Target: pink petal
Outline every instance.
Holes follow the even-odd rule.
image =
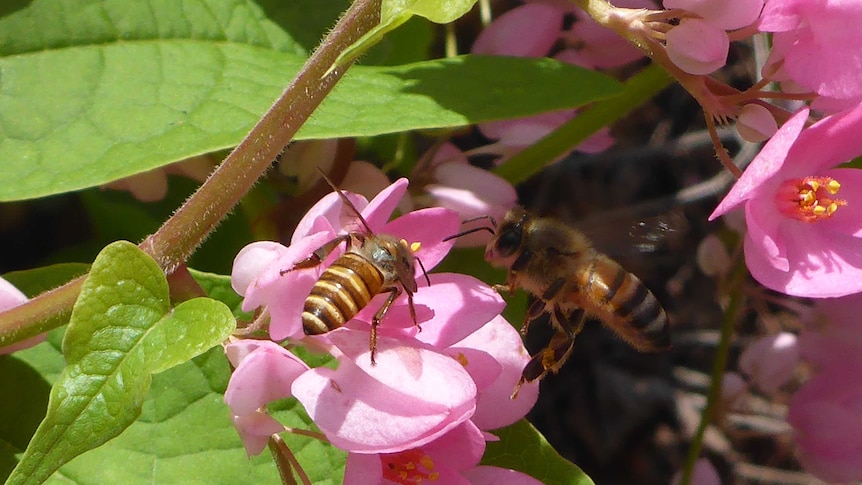
[[[441,144],[434,154],[429,164],[432,168],[444,163],[455,163],[465,165],[469,164],[468,158],[464,154],[459,148],[450,142],[447,141]]]
[[[248,288],[263,270],[285,254],[288,248],[279,243],[271,241],[254,242],[242,248],[235,258],[233,263],[231,275],[231,286],[239,295],[244,296]]]
[[[452,162],[439,164],[434,171],[434,175],[440,186],[466,191],[476,200],[481,201],[482,207],[474,207],[475,212],[471,214],[458,211],[463,217],[474,217],[487,214],[487,210],[482,212],[483,207],[495,205],[506,207],[513,207],[517,201],[517,194],[513,186],[506,180],[488,171],[471,165]]]
[[[747,346],[741,355],[739,364],[742,371],[750,377],[751,381],[766,393],[772,394],[789,381],[793,374],[799,361],[799,348],[796,335],[786,332],[782,332],[758,339]]]
[[[782,1],[767,1],[761,14],[758,24],[758,30],[766,32],[782,32],[792,30],[798,27],[802,20],[799,11],[800,7],[810,0],[784,0]]]
[[[372,230],[377,231],[388,232],[381,229],[389,219],[392,213],[406,193],[409,181],[405,178],[400,178],[378,194],[375,198],[368,203],[367,207],[361,210],[363,216]]]
[[[841,483],[857,481],[862,474],[862,418],[859,411],[862,407],[862,388],[858,383],[858,377],[862,371],[862,360],[858,357],[821,369],[817,375],[802,386],[789,402],[787,419],[796,431],[796,440],[801,452],[801,460],[806,469],[822,479],[831,482]]]
[[[774,176],[782,167],[789,151],[801,132],[808,117],[808,109],[802,109],[785,123],[766,144],[725,197],[710,216],[708,220],[712,220],[726,213],[742,202],[756,196],[756,193],[764,183]]]
[[[784,69],[798,83],[822,95],[837,98],[854,98],[862,94],[862,84],[857,73],[862,65],[862,53],[857,49],[835,49],[831,46],[841,45],[850,46],[862,44],[862,33],[846,19],[862,17],[862,6],[857,2],[811,2],[797,30],[774,34],[774,36],[793,36],[794,48],[786,53]]]
[[[823,171],[819,175],[830,177],[841,183],[841,188],[835,196],[846,201],[846,206],[839,208],[831,218],[817,222],[817,227],[825,232],[833,232],[845,234],[857,237],[862,237],[862,188],[862,169],[835,169]]]
[[[481,390],[478,397],[476,412],[472,419],[482,430],[496,429],[507,426],[523,418],[536,402],[539,389],[538,382],[528,383],[522,386],[516,399],[509,399],[530,356],[524,346],[518,331],[508,322],[502,316],[498,316],[478,330],[453,346],[453,349],[462,348],[473,348],[485,351],[495,358],[502,367],[501,373],[493,384]]]
[[[745,104],[740,110],[736,122],[736,128],[742,138],[748,141],[758,143],[769,138],[777,132],[778,127],[775,119],[768,109],[760,105],[753,103]]]
[[[663,4],[666,9],[683,9],[698,15],[711,24],[723,30],[735,30],[752,24],[758,19],[764,4],[764,0],[726,0],[722,1],[708,0],[664,0]]]
[[[282,275],[282,271],[292,269],[296,263],[306,258],[326,242],[332,239],[332,235],[327,233],[316,233],[299,241],[283,251],[279,258],[265,267],[262,272],[247,289],[242,307],[245,312],[266,305],[271,315],[270,336],[276,340],[302,336],[301,314],[303,303],[323,269],[322,265],[312,268],[290,271]]]
[[[496,485],[500,484],[513,485],[542,485],[542,482],[526,474],[513,470],[490,466],[480,466],[462,473],[462,475],[468,479],[472,485]]]
[[[862,128],[862,105],[855,108],[831,115],[810,126],[801,133],[787,155],[786,168],[788,177],[810,175],[848,161],[862,154],[862,138],[858,134]]]
[[[295,244],[301,239],[317,232],[330,231],[334,233],[345,232],[364,232],[363,228],[360,223],[356,222],[356,217],[349,208],[344,205],[337,192],[331,192],[319,200],[303,217],[297,225],[291,240],[291,246]],[[363,211],[368,204],[364,197],[350,192],[343,192],[359,211]],[[321,224],[320,218],[324,219],[329,224]],[[345,226],[349,227],[345,231]]]
[[[460,224],[460,220],[457,213],[444,208],[434,207],[411,212],[392,221],[380,228],[380,232],[392,235],[406,240],[410,244],[417,242],[421,245],[419,250],[415,252],[415,256],[421,261],[427,271],[431,271],[448,253],[454,244],[453,240],[443,242],[444,238],[456,233]],[[421,268],[417,262],[416,267],[416,279],[424,279]]]
[[[355,160],[351,163],[341,185],[344,190],[357,193],[367,198],[371,198],[389,186],[390,182],[387,176],[376,166],[368,162]]]
[[[467,420],[439,438],[423,446],[422,450],[430,456],[436,464],[441,464],[458,471],[462,471],[475,467],[481,459],[486,447],[484,436],[481,430],[471,421]]]
[[[502,371],[502,366],[494,357],[484,351],[470,348],[456,347],[451,347],[439,350],[444,354],[449,356],[462,364],[473,380],[479,393],[497,381]]]
[[[679,24],[666,33],[666,48],[668,56],[673,63],[681,69],[691,74],[698,75],[704,75],[712,73],[725,65],[729,46],[729,40],[726,32],[700,19],[683,19]]]
[[[539,4],[527,4],[510,10],[495,20],[481,32],[472,46],[471,53],[478,54],[504,55],[526,57],[541,57],[547,55],[559,35],[563,20],[564,11],[549,5]]]
[[[344,474],[343,485],[379,485],[383,483],[383,465],[379,454],[370,454],[348,453]]]
[[[427,348],[410,345],[410,341],[404,341],[381,336],[378,341],[375,367],[370,364],[367,333],[338,329],[326,335],[346,358],[339,358],[339,369],[317,368],[305,373],[294,382],[293,393],[333,445],[348,451],[366,453],[391,453],[421,446],[438,438],[470,417],[475,409],[475,384],[462,366],[452,359]]]
[[[554,56],[558,60],[589,68],[607,69],[624,65],[644,57],[643,53],[627,41],[612,31],[596,23],[591,17],[581,18],[564,34],[571,44],[578,46],[577,50],[573,49],[567,49]]]
[[[862,291],[862,252],[859,238],[838,233],[821,231],[800,222],[786,228],[783,232],[793,237],[783,236],[786,249],[786,259],[790,262],[789,271],[781,271],[775,268],[771,262],[747,236],[745,242],[745,256],[746,264],[753,277],[767,287],[790,295],[819,298],[844,296]]]
[[[259,454],[266,448],[271,435],[281,432],[285,430],[284,426],[271,416],[261,412],[256,412],[242,416],[232,415],[231,419],[234,426],[241,438],[249,458]]]
[[[694,485],[721,485],[721,480],[719,475],[709,460],[705,458],[700,458],[695,462],[691,478],[690,483]],[[681,483],[682,475],[681,471],[675,474],[671,483],[671,485],[678,485]]]
[[[432,283],[430,287],[422,286],[415,296],[414,301],[434,309],[433,318],[423,327],[423,331],[415,337],[419,340],[439,348],[448,347],[463,339],[497,316],[505,306],[505,301],[490,286],[471,276],[454,273],[429,274]]]
[[[746,223],[748,230],[746,234],[746,242],[751,241],[752,245],[746,249],[760,251],[776,270],[786,272],[791,268],[788,260],[785,239],[781,236],[785,233],[781,229],[782,224],[787,225],[793,225],[796,221],[791,221],[783,215],[778,213],[774,202],[768,199],[768,195],[764,195],[763,199],[768,200],[755,199],[749,202],[745,207]]]
[[[233,413],[240,416],[250,414],[272,401],[291,396],[291,384],[298,376],[308,370],[308,366],[295,356],[275,343],[268,341],[258,341],[254,342],[242,342],[229,344],[226,351],[228,355],[235,354],[233,360],[241,360],[232,375],[225,393],[225,401],[230,407]]]

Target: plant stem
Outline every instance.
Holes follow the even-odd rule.
[[[155,260],[168,275],[188,259],[202,242],[227,215],[269,167],[278,154],[290,141],[343,75],[346,68],[336,69],[325,75],[340,53],[379,23],[380,0],[356,0],[325,38],[284,92],[251,131],[199,189],[165,222],[159,230],[141,243],[140,247]],[[60,326],[66,321],[86,275],[82,276],[57,289],[44,293],[24,304],[0,314],[0,346],[5,346]]]
[[[707,403],[702,412],[701,419],[688,451],[681,481],[681,485],[690,485],[694,467],[701,450],[705,431],[718,407],[721,395],[722,381],[727,362],[734,326],[742,303],[744,278],[747,273],[746,267],[742,261],[738,260],[731,277],[730,284],[731,291],[728,305],[725,311],[721,331],[720,338],[712,368],[710,384],[707,394]]]

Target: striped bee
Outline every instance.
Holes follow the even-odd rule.
[[[340,243],[345,243],[347,251],[324,270],[305,301],[301,316],[305,335],[319,335],[341,327],[369,304],[373,297],[381,293],[389,293],[389,297],[372,318],[370,343],[371,363],[375,364],[377,327],[394,301],[402,292],[406,293],[411,317],[418,327],[413,299],[413,295],[418,289],[415,277],[415,261],[419,263],[429,287],[430,281],[421,262],[413,253],[419,249],[418,242],[411,245],[404,240],[385,234],[375,234],[355,206],[329,179],[324,178],[339,196],[346,207],[357,217],[363,228],[364,232],[353,232],[336,237],[317,249],[307,258],[298,262],[291,268],[280,273],[318,266]]]
[[[528,309],[522,332],[526,333],[529,323],[547,313],[557,332],[547,347],[532,358],[525,367],[513,397],[522,384],[543,378],[550,372],[556,373],[569,357],[577,334],[581,331],[587,316],[601,321],[625,341],[640,351],[660,351],[670,348],[670,335],[667,315],[659,302],[638,277],[627,271],[617,262],[594,249],[586,235],[555,218],[535,216],[518,206],[508,211],[499,227],[479,227],[464,233],[486,230],[494,234],[486,246],[485,259],[494,266],[508,268],[506,284],[496,286],[497,290],[511,293],[519,287],[538,298]]]

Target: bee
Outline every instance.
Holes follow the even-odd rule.
[[[364,231],[347,233],[330,240],[305,259],[299,261],[290,269],[281,271],[282,275],[294,270],[311,268],[320,265],[326,257],[342,243],[346,245],[345,252],[326,268],[315,283],[305,301],[301,316],[305,335],[319,335],[341,327],[369,304],[370,300],[378,294],[389,293],[388,298],[372,318],[370,344],[371,362],[374,366],[378,326],[391,305],[402,292],[406,293],[411,318],[420,331],[412,296],[418,289],[415,277],[415,262],[418,262],[430,287],[430,281],[423,265],[413,252],[419,251],[419,243],[408,244],[406,240],[385,234],[375,234],[354,204],[324,175],[323,177],[361,224]]]
[[[583,233],[555,218],[536,216],[518,206],[508,211],[499,225],[489,218],[493,227],[478,227],[450,237],[486,229],[493,234],[486,247],[485,258],[491,265],[509,269],[505,284],[494,286],[498,291],[512,293],[520,287],[537,298],[527,311],[521,332],[525,334],[530,323],[547,313],[556,331],[548,346],[536,355],[526,364],[512,397],[516,397],[521,384],[541,379],[549,373],[557,373],[571,353],[575,338],[582,329],[587,318],[595,318],[601,321],[625,341],[639,351],[661,351],[670,348],[670,336],[667,314],[655,296],[638,277],[624,269],[619,263],[595,249]]]

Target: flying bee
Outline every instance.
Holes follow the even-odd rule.
[[[516,397],[518,390],[523,383],[541,379],[550,372],[556,373],[571,354],[575,338],[582,329],[586,318],[591,317],[601,321],[629,344],[640,351],[661,351],[671,347],[667,315],[659,302],[638,277],[627,271],[617,262],[596,250],[584,234],[555,218],[536,216],[517,206],[508,211],[499,226],[489,217],[493,227],[477,227],[449,238],[486,229],[493,234],[486,247],[485,258],[492,266],[508,268],[507,282],[494,288],[510,294],[519,287],[535,296],[536,300],[527,311],[521,333],[526,333],[529,323],[547,313],[557,332],[546,347],[526,364],[512,397]]]
[[[346,251],[326,268],[315,283],[305,301],[301,316],[305,335],[319,335],[341,327],[369,304],[370,300],[378,294],[389,293],[388,298],[372,317],[370,342],[371,362],[374,366],[377,337],[377,327],[394,301],[402,292],[406,293],[410,314],[414,324],[421,330],[417,321],[413,299],[413,295],[418,289],[415,277],[415,262],[418,262],[430,287],[430,280],[421,262],[413,253],[419,250],[419,243],[409,244],[404,240],[385,234],[375,234],[354,204],[324,175],[323,177],[361,224],[364,232],[350,232],[332,239],[316,250],[307,258],[299,261],[290,269],[281,271],[282,275],[294,270],[311,268],[320,265],[326,257],[342,243],[346,245]]]

